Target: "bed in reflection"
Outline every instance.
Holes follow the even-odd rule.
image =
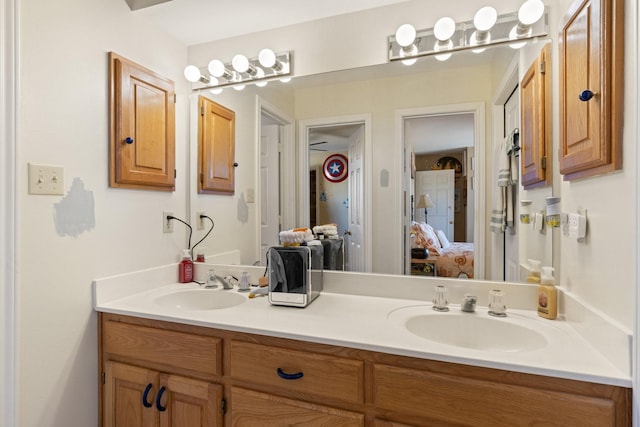
[[[474,243],[462,242],[450,242],[442,230],[434,230],[432,226],[423,222],[413,222],[411,228],[411,240],[412,248],[418,248],[425,249],[428,254],[428,258],[412,258],[411,263],[411,274],[418,275],[425,275],[442,277],[465,278],[474,278]]]

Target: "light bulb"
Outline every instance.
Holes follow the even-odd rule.
[[[399,55],[400,57],[413,56],[417,54],[418,52],[418,48],[414,45],[409,45],[412,47],[408,48],[404,48],[400,50]],[[408,58],[410,59],[401,60],[402,64],[409,66],[414,64],[417,62],[417,58]]]
[[[519,36],[518,29],[518,25],[516,24],[510,31],[509,35],[509,39],[512,40],[518,40]],[[509,46],[510,47],[514,49],[519,49],[523,47],[526,43],[526,41],[521,41],[523,42],[510,43]]]
[[[544,13],[544,3],[540,0],[526,0],[519,9],[518,14],[518,19],[523,25],[527,26],[531,25],[536,22],[541,18]]]
[[[283,83],[287,83],[291,81],[291,77],[284,77],[279,80]]]
[[[213,88],[215,89],[210,89],[210,92],[215,95],[221,94],[223,91],[223,89],[221,88]]]
[[[270,49],[266,48],[260,51],[258,56],[259,62],[263,67],[269,68],[273,68],[276,64],[276,56],[274,51]]]
[[[247,72],[249,69],[250,65],[247,57],[241,54],[238,54],[233,57],[232,61],[232,65],[235,70],[241,73]]]
[[[439,52],[448,50],[452,48],[454,43],[450,40],[442,42],[442,41],[434,43],[434,51]],[[435,55],[435,58],[440,61],[444,61],[450,58],[452,54],[450,53],[445,53],[443,54],[439,54]]]
[[[235,85],[231,87],[237,91],[242,91],[245,87],[245,85],[243,84],[239,84],[241,85]]]
[[[482,8],[477,11],[474,17],[474,24],[475,28],[479,31],[487,31],[492,28],[495,24],[497,20],[497,11],[492,7],[488,6]]]
[[[433,29],[434,36],[441,41],[445,41],[451,38],[455,31],[455,22],[452,18],[448,17],[441,17],[436,23]]]
[[[396,40],[399,45],[403,47],[407,47],[413,44],[416,38],[416,31],[414,27],[409,24],[402,24],[397,30],[395,34]]]
[[[184,75],[187,80],[191,82],[197,82],[200,80],[201,76],[200,70],[196,66],[192,65],[189,65],[185,67],[184,71]]]
[[[211,75],[215,77],[222,77],[226,74],[228,74],[225,65],[222,61],[215,59],[211,61],[210,61],[208,65],[208,69]]]
[[[472,46],[476,46],[491,43],[491,33],[487,32],[481,33],[483,35],[483,39],[478,39],[479,33],[478,31],[474,31],[471,36],[468,43]],[[486,50],[486,48],[479,48],[477,49],[472,49],[472,52],[476,53],[480,53]]]
[[[256,67],[256,73],[255,78],[260,79],[265,77],[265,73],[263,69],[258,67]],[[269,81],[263,80],[260,81],[256,82],[256,86],[261,87],[263,87],[267,85]]]

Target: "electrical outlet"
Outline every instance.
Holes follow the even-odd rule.
[[[204,218],[201,218],[201,215],[206,215],[204,211],[197,211],[196,214],[196,229],[199,230],[203,230],[204,228]]]
[[[166,219],[168,218],[166,217],[173,216],[173,212],[162,212],[163,229],[163,233],[173,233],[173,220]]]

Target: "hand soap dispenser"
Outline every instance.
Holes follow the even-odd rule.
[[[555,319],[557,316],[557,293],[556,282],[553,273],[553,267],[544,266],[546,267],[542,267],[542,272],[540,284],[537,291],[538,303],[538,307],[537,309],[539,316],[549,319]]]
[[[189,283],[193,281],[194,269],[193,263],[191,258],[191,254],[189,249],[184,249],[182,253],[182,258],[179,264],[179,283]]]
[[[532,259],[529,259],[529,274],[526,280],[529,283],[540,283],[541,279],[540,277],[541,277],[540,271],[541,261]]]

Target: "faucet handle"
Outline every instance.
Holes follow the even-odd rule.
[[[463,304],[462,302],[461,310],[465,312],[475,312],[475,308],[477,301],[477,296],[469,294],[465,294],[464,297]]]

